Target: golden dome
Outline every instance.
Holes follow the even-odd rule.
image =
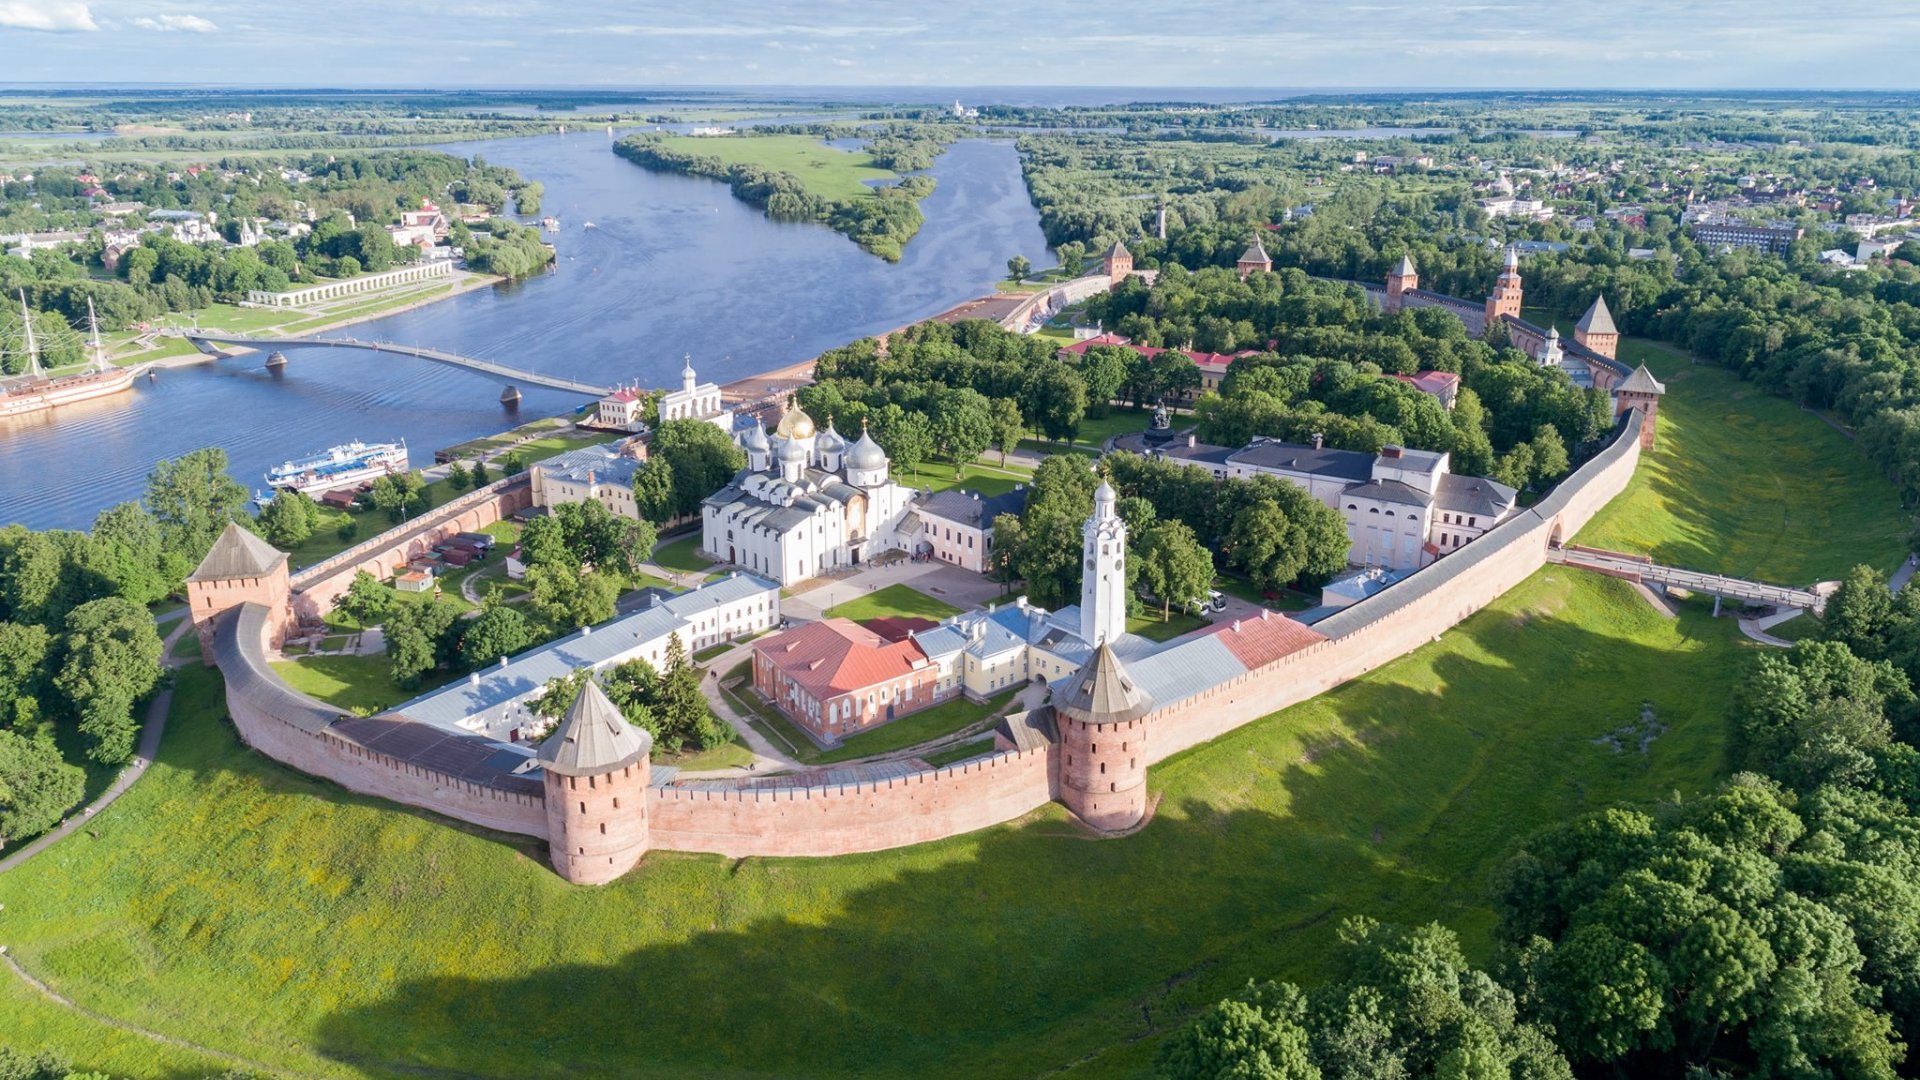
[[[805,439],[814,437],[816,430],[813,420],[798,407],[794,399],[790,398],[776,429],[776,434],[789,439]]]

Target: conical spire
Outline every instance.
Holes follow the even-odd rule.
[[[547,771],[566,776],[602,775],[627,766],[647,755],[651,748],[651,735],[630,724],[608,698],[595,680],[589,675],[565,716],[539,748],[535,758]]]
[[[1395,270],[1395,276],[1410,277],[1415,276],[1417,272],[1414,264],[1409,254],[1403,254]]]
[[[1645,365],[1641,364],[1616,388],[1619,392],[1661,395],[1666,391],[1664,385],[1656,379]]]
[[[1618,332],[1603,296],[1596,296],[1595,301],[1576,324],[1576,330],[1586,334],[1617,334]]]
[[[1517,248],[1513,245],[1508,245],[1505,252],[1504,263],[1504,269],[1509,270],[1517,270],[1518,266],[1518,253]]]
[[[1079,722],[1097,724],[1127,722],[1144,715],[1153,708],[1153,701],[1132,678],[1108,643],[1102,642],[1089,660],[1056,694],[1054,701],[1056,710]]]
[[[201,582],[266,577],[287,560],[287,555],[274,548],[264,539],[235,522],[229,521],[201,563],[186,580],[190,582]]]

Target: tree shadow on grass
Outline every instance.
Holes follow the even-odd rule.
[[[329,1015],[314,1034],[321,1054],[369,1072],[493,1076],[1024,1076],[1059,1070],[1115,1050],[1128,1057],[1249,977],[1317,977],[1339,918],[1356,913],[1394,921],[1444,920],[1484,941],[1486,877],[1519,840],[1547,822],[1624,797],[1655,799],[1681,783],[1706,784],[1717,772],[1722,676],[1677,663],[1674,650],[1584,629],[1561,617],[1493,611],[1452,632],[1466,639],[1422,650],[1418,671],[1350,686],[1158,765],[1152,785],[1167,794],[1153,823],[1125,840],[1092,841],[1055,806],[1012,825],[915,849],[830,860],[739,860],[654,852],[636,873],[584,901],[648,912],[676,902],[657,882],[753,896],[742,904],[774,909],[729,927],[676,925],[647,943],[631,932],[591,943],[613,962],[552,964],[509,979],[437,977],[396,981],[378,1002]],[[1670,733],[1644,758],[1594,744],[1652,699]],[[1685,634],[1723,637],[1726,629],[1686,615]],[[872,881],[835,891],[837,867]],[[583,931],[561,922],[543,930],[560,938]],[[1734,668],[1719,651],[1702,657],[1717,668]]]

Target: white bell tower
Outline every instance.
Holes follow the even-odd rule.
[[[1091,645],[1116,641],[1125,631],[1127,615],[1125,572],[1127,529],[1116,509],[1116,492],[1104,478],[1095,492],[1093,512],[1083,528],[1083,578],[1080,611],[1080,635]]]

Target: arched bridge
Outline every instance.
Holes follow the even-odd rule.
[[[509,379],[516,382],[594,397],[603,397],[612,393],[614,388],[524,370],[493,362],[446,351],[382,341],[369,341],[347,338],[259,337],[223,335],[197,332],[185,334],[186,338],[203,352],[210,352],[217,343],[269,349],[282,346],[321,346],[351,348],[401,354]]]
[[[1646,557],[1575,545],[1550,548],[1549,561],[1642,583],[1671,587],[1711,596],[1759,605],[1808,610],[1818,614],[1825,608],[1826,596],[1820,589],[1786,586],[1656,564]]]

